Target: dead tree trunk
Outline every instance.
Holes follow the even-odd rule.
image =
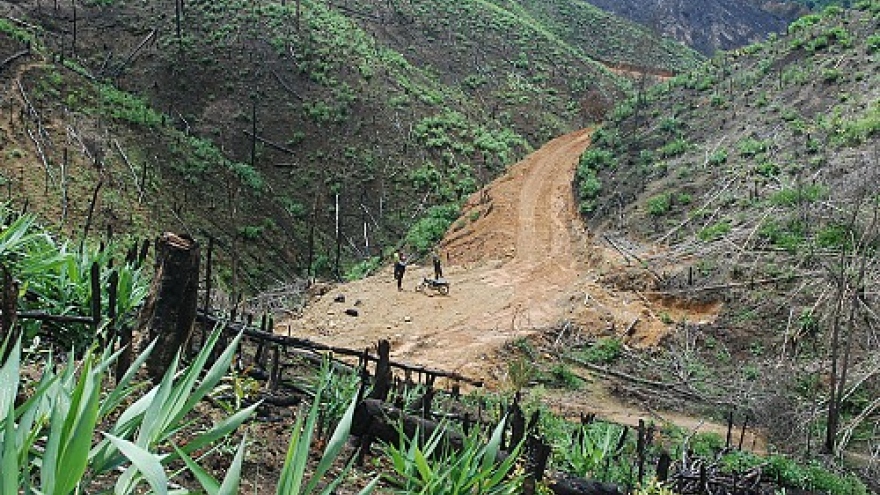
[[[19,282],[13,278],[11,274],[3,264],[0,264],[0,276],[2,276],[2,294],[0,294],[0,324],[0,348],[5,341],[7,345],[6,351],[0,357],[0,366],[4,363],[11,352],[18,338],[18,333],[15,328],[17,315],[17,303],[19,291]]]
[[[159,340],[147,363],[148,374],[155,380],[161,379],[176,354],[188,342],[196,315],[199,278],[199,244],[187,235],[180,236],[166,231],[156,241],[156,271],[148,297],[139,316],[137,328],[149,341]]]

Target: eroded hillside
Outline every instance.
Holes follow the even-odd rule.
[[[189,2],[177,13],[173,3],[120,1],[45,4],[37,1],[1,2],[3,60],[31,46],[27,56],[11,58],[4,72],[9,128],[4,138],[14,152],[3,158],[10,198],[71,231],[80,231],[92,209],[92,231],[151,235],[158,230],[186,231],[201,239],[214,238],[223,281],[235,286],[255,288],[301,275],[343,275],[354,261],[366,260],[405,238],[424,246],[438,239],[457,211],[457,203],[542,142],[595,120],[631,84],[596,60],[596,51],[612,52],[617,45],[644,47],[622,53],[645,55],[665,70],[692,66],[697,58],[684,46],[651,42],[647,32],[594,10],[572,12],[571,22],[613,26],[618,35],[571,40],[559,32],[562,22],[546,23],[514,3],[456,2],[347,2],[342,6],[319,2]],[[26,131],[40,126],[44,121],[47,134],[31,140]],[[50,176],[42,197],[28,187],[44,182],[42,175]],[[78,178],[62,184],[59,177],[75,170]],[[22,91],[36,111],[23,111]],[[64,148],[59,141],[69,142],[63,174]],[[69,213],[57,197],[69,198]]]

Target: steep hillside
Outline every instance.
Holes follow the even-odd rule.
[[[685,47],[651,41],[645,31],[592,10],[576,9],[567,14],[574,25],[611,26],[597,30],[594,38],[569,38],[559,18],[551,24],[530,15],[519,3],[349,1],[336,6],[325,2],[186,2],[179,13],[172,3],[116,0],[77,2],[0,2],[2,51],[5,103],[9,118],[4,138],[8,151],[1,161],[9,196],[72,231],[82,231],[91,211],[91,231],[133,232],[143,236],[165,228],[188,231],[200,238],[215,237],[224,280],[241,280],[254,287],[296,275],[343,272],[352,260],[364,259],[403,239],[422,248],[438,238],[455,215],[455,204],[535,146],[563,132],[583,127],[631,84],[599,61],[655,66],[665,71],[693,66],[697,57]]]
[[[877,203],[880,118],[880,1],[857,2],[855,11],[832,9],[794,22],[786,36],[715,58],[702,69],[672,79],[616,108],[609,123],[594,135],[596,144],[582,156],[577,177],[582,211],[597,234],[656,274],[644,291],[726,303],[718,322],[691,335],[718,369],[749,361],[756,383],[793,391],[766,413],[793,445],[800,445],[809,394],[828,394],[828,382],[853,391],[842,408],[854,414],[865,406],[864,397],[876,397],[880,387],[875,374],[877,294],[873,289],[879,280]],[[842,335],[847,335],[849,375],[840,376]],[[866,413],[869,424],[877,425],[876,404]]]
[[[730,50],[755,42],[764,40],[769,34],[783,32],[789,22],[806,11],[778,2],[760,2],[748,0],[701,0],[697,1],[663,0],[648,3],[638,0],[589,0],[590,4],[639,23],[710,56],[718,50]]]

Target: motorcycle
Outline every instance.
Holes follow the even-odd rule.
[[[449,282],[442,278],[435,279],[424,277],[422,281],[414,288],[418,292],[425,293],[429,290],[433,290],[443,295],[448,295],[450,288]]]

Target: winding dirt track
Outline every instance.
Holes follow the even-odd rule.
[[[505,384],[508,353],[498,351],[507,343],[569,320],[581,328],[620,336],[633,345],[653,345],[670,330],[656,315],[663,311],[675,317],[677,308],[664,306],[662,301],[650,301],[633,288],[621,289],[602,274],[627,274],[624,261],[615,253],[590,241],[577,215],[571,185],[578,159],[590,142],[590,130],[582,130],[556,138],[511,168],[509,172],[469,198],[458,224],[467,224],[448,233],[441,246],[447,262],[443,274],[453,284],[449,296],[422,294],[412,290],[421,277],[434,274],[429,262],[407,268],[404,291],[397,292],[390,267],[367,279],[338,286],[308,307],[302,317],[278,324],[275,332],[307,337],[320,342],[353,348],[372,348],[380,338],[392,343],[392,357],[399,361],[452,371],[486,381],[491,387]],[[619,423],[635,425],[640,418],[653,418],[696,430],[712,430],[724,435],[725,427],[671,412],[660,412],[624,404],[599,380],[588,380],[587,389],[576,394],[548,392],[546,398],[560,413],[574,415],[589,411]],[[691,317],[712,318],[719,308],[687,308]],[[345,315],[346,309],[357,309],[358,317]],[[333,302],[340,295],[345,295],[345,303]]]
[[[508,173],[469,198],[460,222],[468,225],[450,232],[442,243],[445,260],[444,274],[453,284],[448,297],[419,294],[412,289],[419,279],[432,273],[429,263],[408,267],[405,280],[406,291],[397,292],[389,268],[364,280],[340,286],[307,308],[302,318],[281,323],[276,330],[302,336],[337,345],[357,348],[370,347],[383,337],[391,340],[393,357],[406,362],[455,371],[493,381],[502,379],[507,366],[490,358],[504,343],[568,320],[584,318],[584,294],[589,294],[589,324],[622,328],[638,317],[648,330],[651,311],[636,297],[622,297],[613,289],[596,284],[596,272],[587,265],[584,251],[589,243],[576,213],[570,184],[580,155],[589,144],[590,130],[581,130],[554,139],[519,163],[510,167]],[[356,308],[360,316],[350,317],[344,313],[348,308]],[[332,302],[340,294],[347,296],[345,303]],[[594,256],[601,248],[591,247]]]

